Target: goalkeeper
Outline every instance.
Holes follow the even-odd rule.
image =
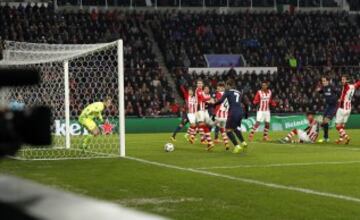
[[[106,98],[106,100],[102,102],[95,102],[91,104],[88,105],[81,113],[79,117],[79,123],[87,129],[91,135],[86,137],[85,138],[83,142],[83,147],[86,147],[91,138],[100,134],[100,130],[94,119],[98,119],[100,122],[104,122],[103,121],[102,113],[104,109],[109,107],[110,106],[112,101],[111,98]]]

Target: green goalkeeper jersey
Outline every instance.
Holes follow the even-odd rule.
[[[103,111],[105,107],[103,102],[95,102],[91,104],[90,104],[81,112],[80,117],[81,118],[88,118],[92,119],[97,118],[103,121],[102,115],[102,111]]]

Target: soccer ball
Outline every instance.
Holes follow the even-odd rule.
[[[166,143],[164,146],[165,153],[166,152],[171,152],[175,150],[175,146],[171,143]]]

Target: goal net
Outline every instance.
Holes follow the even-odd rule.
[[[123,44],[122,39],[114,42],[101,44],[71,45],[42,44],[6,41],[0,66],[10,68],[35,68],[40,72],[41,83],[33,86],[15,87],[6,88],[1,90],[1,99],[7,103],[20,103],[28,107],[39,105],[46,105],[52,108],[52,124],[51,128],[53,143],[50,147],[40,147],[24,146],[16,156],[25,159],[57,159],[80,158],[111,157],[125,156],[123,85],[124,74],[123,65]],[[110,97],[112,104],[102,112],[103,120],[93,119],[102,133],[94,138],[79,122],[79,116],[84,108],[88,105],[95,102],[101,102]]]

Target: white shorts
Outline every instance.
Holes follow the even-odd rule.
[[[271,119],[270,112],[271,111],[257,111],[256,120],[256,121],[261,122],[265,122],[270,123],[270,117]]]
[[[336,113],[335,123],[338,124],[345,124],[348,120],[349,117],[351,113],[351,110],[345,110],[342,108],[338,108],[337,112]]]
[[[220,118],[216,117],[216,122],[215,120],[216,125],[220,127],[221,128],[225,128],[226,124],[227,118]]]
[[[210,116],[207,110],[205,113],[205,117],[204,122],[209,126],[214,126],[215,124],[215,123]]]
[[[298,129],[297,130],[298,136],[300,140],[301,141],[305,143],[312,143],[312,141],[306,132],[302,130]]]
[[[196,122],[199,122],[197,123],[201,122],[205,122],[205,119],[207,111],[199,111],[197,112],[196,113]]]
[[[196,114],[194,113],[188,113],[187,116],[190,124],[196,124]]]

